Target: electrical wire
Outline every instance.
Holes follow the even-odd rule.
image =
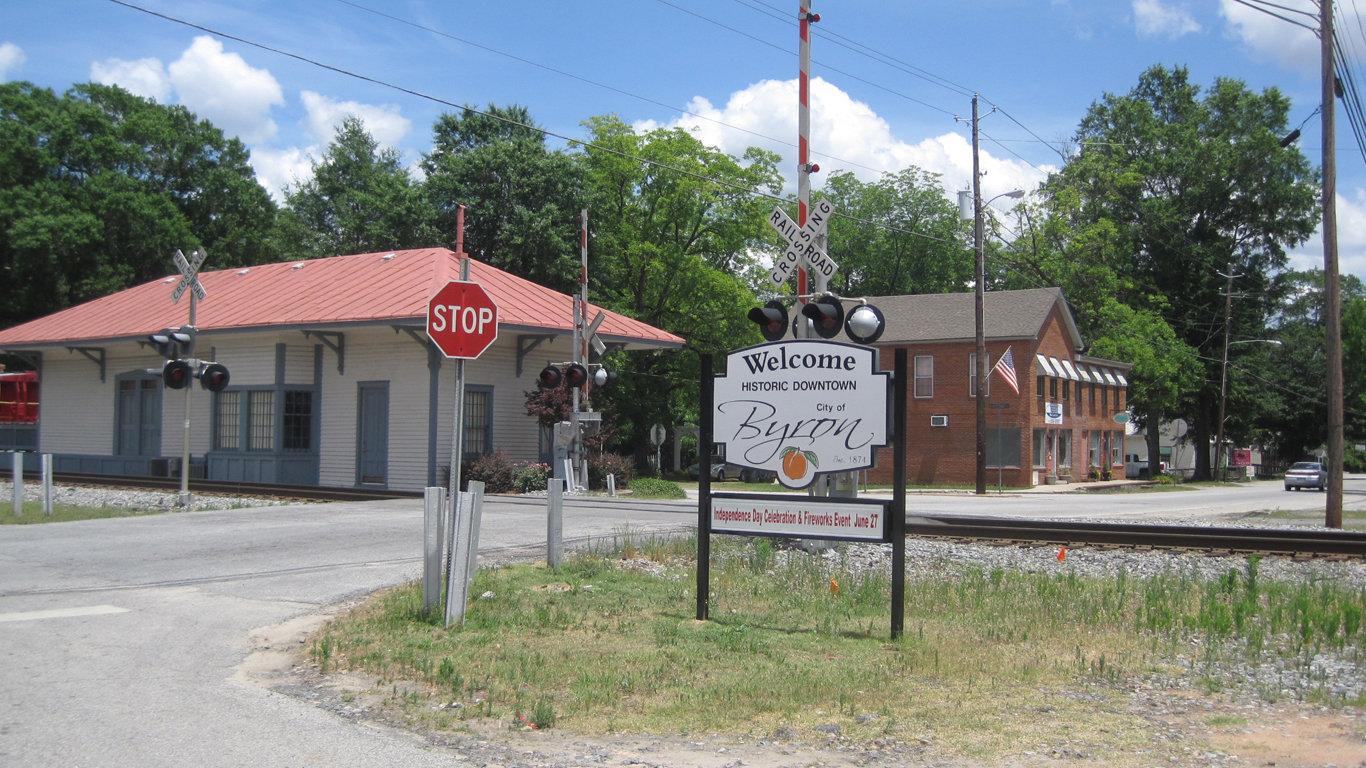
[[[704,175],[583,140],[569,137],[538,126],[527,124],[499,115],[456,103],[412,89],[308,58],[303,56],[135,5],[124,0],[107,0],[112,3],[175,23],[199,30],[340,74],[404,93],[419,98],[537,132],[584,148],[625,158],[650,166],[667,170],[719,186],[733,189],[753,197],[773,200],[785,204],[791,204],[791,199]],[[928,234],[880,224],[837,212],[835,216],[866,224],[872,224],[887,231],[893,231],[940,242],[950,242]]]

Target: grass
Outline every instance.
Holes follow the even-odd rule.
[[[889,586],[886,574],[855,575],[799,551],[777,551],[770,540],[714,539],[710,621],[695,622],[694,541],[638,540],[628,535],[617,540],[619,551],[666,565],[647,570],[619,567],[614,551],[576,557],[559,570],[522,565],[478,571],[471,595],[493,594],[470,604],[465,627],[446,630],[422,612],[419,585],[391,589],[329,625],[312,639],[311,655],[325,671],[349,670],[377,675],[382,690],[416,682],[423,693],[394,694],[387,703],[416,724],[440,730],[458,729],[470,718],[533,719],[579,731],[722,732],[762,734],[835,722],[854,738],[925,733],[975,759],[993,760],[1013,750],[1045,747],[1063,738],[1104,746],[1118,760],[1143,739],[1143,725],[1128,708],[1123,682],[1141,678],[1166,681],[1193,674],[1211,692],[1240,682],[1219,677],[1231,657],[1277,660],[1287,667],[1309,669],[1315,655],[1326,648],[1361,663],[1366,660],[1365,595],[1328,584],[1260,583],[1255,558],[1212,584],[1176,572],[1142,580],[975,570],[907,584],[904,636],[889,640]],[[1334,699],[1325,687],[1315,695],[1326,704],[1366,704]]]
[[[13,505],[7,501],[0,505],[0,525],[16,524],[20,525],[78,521],[83,520],[140,516],[150,514],[160,514],[166,510],[143,509],[120,507],[86,507],[53,503],[53,512],[50,517],[43,514],[41,502],[24,502],[21,516],[13,516]]]

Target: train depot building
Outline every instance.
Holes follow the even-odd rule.
[[[419,249],[326,258],[199,273],[207,297],[197,305],[195,358],[222,363],[231,371],[230,386],[214,394],[197,387],[167,391],[160,376],[163,362],[148,342],[148,334],[188,323],[188,296],[174,304],[170,296],[179,276],[153,281],[0,332],[0,350],[19,356],[38,368],[42,402],[35,449],[54,455],[55,471],[140,476],[179,476],[186,393],[191,404],[191,475],[219,480],[343,487],[366,486],[410,490],[444,483],[450,456],[455,367],[428,339],[425,328],[428,301],[446,282],[459,278],[459,259],[447,249]],[[536,388],[541,367],[572,359],[572,298],[472,259],[469,280],[480,283],[499,307],[498,339],[477,359],[466,362],[464,449],[466,458],[498,447],[513,461],[543,461],[550,451],[549,438],[525,409],[525,393]],[[610,350],[678,349],[684,339],[607,310],[597,334]]]
[[[1018,487],[1082,481],[1092,474],[1124,478],[1123,453],[1129,364],[1082,354],[1084,343],[1060,288],[985,292],[984,325],[988,369],[994,368],[1009,348],[1019,393],[996,370],[988,377],[986,446],[987,484]],[[883,369],[890,368],[896,347],[908,349],[907,476],[911,485],[974,485],[976,467],[975,296],[971,293],[870,297],[886,318],[886,330],[877,344]],[[892,451],[880,448],[877,466],[868,472],[869,482],[886,484],[892,481]]]

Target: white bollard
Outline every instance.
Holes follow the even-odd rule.
[[[23,501],[24,497],[23,484],[23,454],[18,451],[11,452],[13,478],[12,493],[13,515],[19,518],[23,513]]]
[[[563,502],[563,483],[558,480],[552,480],[548,485],[547,544],[547,553],[546,562],[549,567],[557,569],[561,566],[563,545],[562,530]]]
[[[467,486],[470,490],[471,500],[470,508],[472,517],[471,534],[469,544],[467,583],[467,590],[471,588],[477,568],[478,550],[485,484],[483,481],[470,481]]]
[[[53,454],[41,454],[41,461],[42,490],[43,510],[45,517],[51,517],[53,512]]]
[[[463,492],[458,495],[458,504],[453,515],[451,543],[450,547],[445,616],[445,624],[448,628],[453,623],[464,624],[468,594],[471,552],[473,533],[474,506],[473,493]],[[474,487],[473,480],[468,486]],[[482,483],[477,487],[482,491]]]
[[[442,569],[444,542],[445,489],[440,487],[429,487],[424,490],[424,557],[423,606],[424,612],[431,611],[440,601],[442,586]]]
[[[607,474],[606,482],[609,496],[613,497],[617,496],[614,474]]]

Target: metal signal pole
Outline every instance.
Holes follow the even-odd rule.
[[[1322,75],[1322,203],[1325,291],[1328,420],[1328,476],[1325,527],[1342,529],[1343,493],[1344,401],[1343,367],[1341,337],[1341,314],[1335,204],[1336,191],[1335,141],[1336,81],[1333,53],[1333,33],[1332,0],[1320,0],[1321,71]]]

